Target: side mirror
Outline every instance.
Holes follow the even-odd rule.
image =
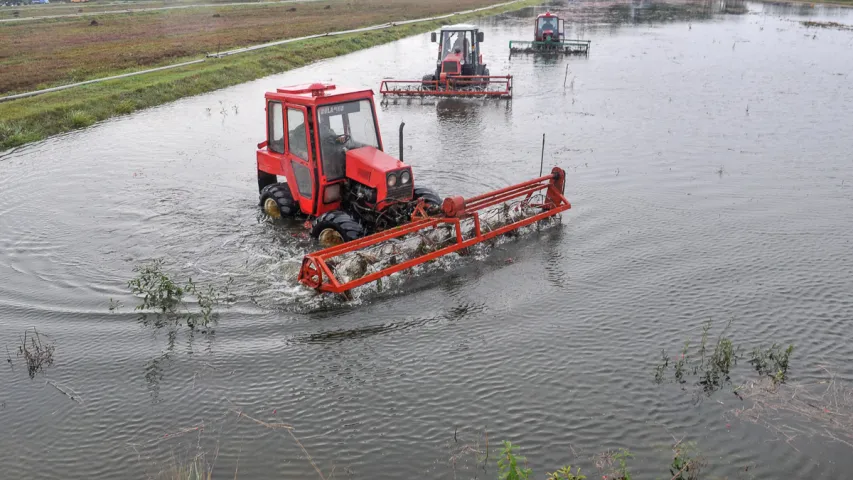
[[[437,41],[437,37],[436,32],[431,32],[431,42],[434,43]]]
[[[478,43],[484,41],[484,32],[478,32],[477,35],[477,39]]]

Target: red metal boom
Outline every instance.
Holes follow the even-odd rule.
[[[392,274],[424,263],[442,256],[468,247],[557,214],[572,207],[564,195],[565,172],[556,166],[549,175],[467,199],[460,197],[446,198],[442,207],[443,214],[431,217],[415,214],[411,223],[309,254],[304,258],[298,279],[301,283],[323,292],[343,293]],[[334,258],[423,230],[436,227],[442,224],[451,225],[455,230],[455,241],[443,247],[343,283],[338,280],[327,262]],[[535,193],[544,190],[544,203],[526,205],[540,209],[539,213],[510,222],[498,228],[484,232],[481,228],[479,211],[508,201],[520,199],[529,203]],[[463,234],[462,221],[471,219],[474,224],[473,235],[466,239]]]
[[[380,93],[384,95],[418,96],[473,97],[471,96],[512,97],[512,76],[449,76],[443,80],[382,80],[380,87]]]

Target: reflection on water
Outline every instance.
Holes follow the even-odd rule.
[[[436,114],[438,119],[443,122],[454,123],[464,128],[472,123],[479,123],[480,116],[481,102],[462,99],[441,99],[436,102]]]

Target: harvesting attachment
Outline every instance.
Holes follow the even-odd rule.
[[[423,76],[421,80],[383,80],[380,85],[380,93],[385,96],[423,97],[428,96],[451,97],[480,97],[509,98],[512,94],[512,77],[508,75],[491,75],[483,59],[480,49],[485,34],[475,26],[461,24],[441,27],[440,32],[431,32],[431,41],[438,44],[438,49],[435,70]]]
[[[455,252],[463,253],[467,249],[533,224],[549,222],[571,206],[564,195],[565,171],[555,166],[550,174],[531,180],[466,199],[460,196],[444,198],[440,213],[429,215],[419,204],[409,223],[306,255],[303,260],[299,276],[300,283],[322,292],[346,294],[352,289],[394,274],[426,263]]]
[[[588,56],[591,42],[589,40],[571,39],[565,39],[564,20],[549,12],[545,12],[536,17],[534,24],[534,35],[532,41],[512,40],[509,43],[510,55],[517,54],[523,54],[580,55]]]

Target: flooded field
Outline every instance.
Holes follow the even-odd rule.
[[[662,348],[674,353],[710,319],[717,332],[731,319],[730,336],[745,344],[794,343],[790,381],[820,381],[827,365],[842,383],[853,381],[851,326],[853,319],[853,160],[849,126],[853,118],[853,30],[806,27],[803,20],[853,24],[853,12],[840,8],[807,6],[691,4],[574,2],[550,8],[568,18],[571,35],[593,40],[589,58],[508,57],[508,41],[529,39],[536,8],[484,21],[484,56],[492,73],[514,75],[513,101],[389,102],[379,112],[387,151],[397,155],[397,125],[405,120],[405,160],[413,165],[416,181],[446,195],[479,193],[537,176],[543,132],[546,168],[557,163],[568,171],[567,196],[574,205],[556,228],[503,244],[483,258],[463,260],[386,292],[361,294],[353,306],[319,299],[294,281],[299,260],[312,246],[300,225],[271,224],[259,214],[253,149],[264,138],[262,93],[280,86],[317,80],[376,89],[382,78],[418,78],[433,67],[434,44],[424,35],[128,116],[0,155],[0,341],[11,364],[0,368],[0,468],[8,478],[151,478],[202,446],[217,478],[320,478],[305,453],[286,430],[269,428],[235,415],[236,408],[265,423],[287,422],[318,468],[333,478],[496,478],[493,456],[487,473],[455,454],[465,442],[510,440],[519,444],[538,477],[568,462],[592,472],[590,456],[607,449],[630,448],[634,478],[658,478],[666,473],[673,437],[695,441],[708,460],[708,472],[727,478],[847,478],[853,465],[848,444],[767,428],[731,415],[742,403],[729,389],[707,399],[675,384],[655,385],[653,369]],[[162,257],[169,272],[220,287],[232,276],[235,303],[223,308],[214,332],[175,335],[140,318],[126,285],[136,265]],[[15,351],[25,330],[34,327],[54,345],[53,363],[32,379]],[[77,392],[76,401],[54,385]]]

